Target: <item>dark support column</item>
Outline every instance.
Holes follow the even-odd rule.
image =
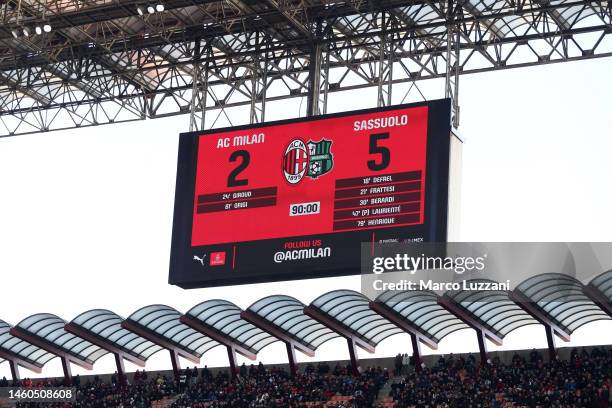
[[[117,353],[114,353],[119,384],[123,386],[127,385],[127,379],[125,373],[125,369],[124,364],[123,357]]]
[[[180,362],[178,358],[178,354],[173,350],[169,350],[172,366],[173,372],[176,380],[178,381],[179,379],[181,367],[180,366]]]
[[[14,383],[15,382],[19,382],[20,380],[20,376],[18,364],[11,360],[9,360],[9,363],[11,374]]]
[[[310,56],[309,67],[308,92],[307,103],[307,116],[312,116],[318,114],[318,110],[320,87],[320,66],[321,62],[320,59],[321,55],[320,50],[320,45],[316,44],[313,44]]]
[[[422,363],[420,355],[420,345],[418,339],[416,335],[411,333],[410,335],[413,353],[413,360],[416,372],[417,371],[421,371],[422,369],[421,363]]]
[[[294,377],[297,375],[297,364],[296,359],[295,350],[292,344],[288,342],[285,343],[286,346],[291,375]]]
[[[354,375],[359,375],[361,370],[359,366],[359,362],[357,356],[356,346],[354,340],[350,338],[347,338],[347,341],[350,358],[351,364],[351,369]]]
[[[549,356],[549,361],[554,361],[556,358],[556,352],[553,333],[552,328],[548,325],[544,325],[546,336],[548,348]]]
[[[483,332],[480,330],[476,330],[477,337],[480,356],[480,361],[481,365],[486,365],[488,362],[487,352],[485,340]]]
[[[71,385],[72,383],[72,376],[70,364],[69,360],[65,357],[61,357],[62,368],[63,370],[65,382],[66,385]]]
[[[236,352],[234,348],[229,346],[227,346],[227,350],[230,368],[230,371],[233,379],[234,378],[236,377],[238,373],[238,369],[236,359]]]

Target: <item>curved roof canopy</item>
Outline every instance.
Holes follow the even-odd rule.
[[[546,315],[554,324],[570,334],[581,326],[593,321],[610,319],[604,311],[585,295],[583,284],[573,277],[558,273],[547,273],[534,276],[525,280],[514,289],[521,294],[529,301],[530,305]]]
[[[448,291],[444,294],[450,298],[466,312],[472,316],[481,324],[502,340],[510,332],[521,327],[538,323],[539,322],[526,312],[510,298],[508,292],[499,290],[484,290],[480,291],[464,290],[459,290],[455,291]],[[494,281],[485,279],[474,279],[466,282],[478,282],[495,283]]]
[[[438,295],[432,291],[418,290],[413,291],[386,291],[382,293],[376,298],[375,302],[383,305],[388,309],[415,327],[425,336],[436,343],[438,343],[446,336],[456,331],[470,328],[466,324],[437,303]]]
[[[364,341],[368,344],[374,347],[386,338],[404,331],[369,308],[369,299],[362,294],[358,292],[350,290],[336,290],[323,294],[316,299],[309,305],[330,318],[342,327],[346,328],[356,336]]]
[[[249,322],[240,317],[241,310],[237,305],[225,300],[215,299],[203,302],[195,306],[188,311],[186,315],[229,341],[243,348],[251,353],[256,354],[262,349],[273,342],[277,341],[277,339]]]
[[[0,355],[4,356],[7,358],[16,358],[32,365],[38,368],[42,368],[47,362],[56,357],[56,356],[44,350],[10,334],[11,325],[1,320],[0,321]],[[4,361],[1,357],[0,362]]]
[[[590,285],[596,288],[608,301],[608,302],[612,302],[612,270],[603,273],[599,275],[591,280]]]
[[[102,309],[94,309],[83,313],[73,319],[69,325],[74,325],[78,328],[85,331],[89,334],[111,344],[115,347],[127,354],[135,357],[140,360],[146,361],[151,355],[163,349],[162,348],[148,340],[122,327],[121,324],[124,319],[118,315],[111,311]]]
[[[286,334],[293,339],[311,349],[315,350],[323,343],[340,336],[322,324],[313,319],[304,313],[304,304],[298,300],[292,297],[284,295],[272,295],[259,300],[252,304],[247,310],[255,314]]]
[[[74,363],[91,365],[108,352],[84,339],[66,331],[64,327],[66,323],[64,320],[52,314],[44,313],[40,313],[28,317],[23,320],[14,328],[16,336],[21,337],[32,337],[31,342],[38,343],[39,342],[66,354]]]
[[[137,325],[153,335],[162,339],[179,349],[199,358],[208,350],[219,345],[217,342],[191,328],[180,321],[181,313],[172,307],[157,304],[144,307],[131,314],[126,320]]]

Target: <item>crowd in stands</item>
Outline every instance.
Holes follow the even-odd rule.
[[[308,366],[294,377],[282,369],[241,365],[238,376],[233,380],[225,370],[213,374],[208,368],[183,370],[178,380],[161,375],[138,371],[127,386],[119,383],[116,374],[107,383],[96,377],[83,382],[77,375],[73,381],[77,391],[77,401],[70,404],[28,403],[18,404],[18,408],[144,408],[160,406],[154,402],[162,399],[169,408],[294,408],[307,407],[360,408],[381,406],[402,408],[447,407],[565,407],[610,408],[610,384],[612,377],[612,348],[594,348],[589,352],[585,350],[573,350],[568,360],[556,359],[550,362],[535,350],[525,357],[515,354],[507,365],[496,359],[483,366],[472,356],[460,357],[440,357],[434,367],[414,367],[412,360],[405,355],[396,356],[394,370],[371,367],[358,376],[352,375],[347,367],[340,366],[330,367],[326,362]],[[20,385],[26,387],[61,386],[59,381],[44,381],[24,379]],[[388,381],[391,395],[381,395],[381,390]],[[12,385],[5,379],[0,379],[0,388]],[[379,405],[383,396],[390,402]]]
[[[515,353],[510,364],[502,364],[497,358],[482,367],[473,356],[440,358],[436,366],[408,373],[401,382],[392,385],[391,395],[398,403],[398,408],[409,407],[443,406],[452,407],[496,407],[514,406],[537,407],[570,407],[601,408],[610,406],[610,387],[612,379],[612,349],[594,348],[591,352],[572,350],[570,360],[557,359],[547,362],[540,353],[533,350],[526,359]]]

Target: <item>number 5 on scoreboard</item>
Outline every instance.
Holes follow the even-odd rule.
[[[385,169],[389,166],[391,158],[389,148],[383,146],[379,146],[378,142],[385,139],[389,139],[390,136],[388,132],[383,133],[370,134],[369,145],[369,154],[380,154],[380,162],[376,162],[375,160],[369,160],[367,163],[369,169],[373,171],[380,171]]]

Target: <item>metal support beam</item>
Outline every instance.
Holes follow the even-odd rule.
[[[256,360],[256,354],[230,339],[222,333],[211,327],[204,324],[199,320],[188,315],[184,315],[180,317],[180,321],[197,331],[207,336],[221,344],[231,348],[233,352],[237,352],[250,360]]]
[[[552,327],[548,325],[544,325],[546,336],[548,350],[549,356],[549,361],[553,362],[556,358],[556,351],[555,344]]]
[[[237,359],[236,352],[235,348],[234,348],[230,346],[226,346],[227,351],[230,370],[230,371],[232,378],[236,378],[238,374]]]
[[[69,361],[87,370],[93,370],[93,364],[83,360],[76,356],[68,353],[52,343],[45,340],[37,336],[35,336],[24,330],[18,327],[12,327],[10,330],[10,334],[34,345],[46,351],[59,357],[63,360]],[[68,364],[68,369],[70,368]]]
[[[555,322],[538,307],[537,304],[530,299],[520,291],[515,289],[509,292],[508,291],[509,298],[541,324],[545,326],[549,326],[555,334],[565,342],[569,342],[571,333],[561,327]]]
[[[310,357],[315,357],[315,350],[296,340],[284,332],[279,328],[250,310],[240,312],[240,317],[245,320],[282,341],[290,344],[295,348],[304,354]]]
[[[73,384],[72,383],[72,374],[71,369],[70,362],[68,358],[64,356],[62,356],[61,358],[60,356],[64,378],[64,385],[68,386]]]
[[[316,307],[310,306],[306,306],[304,309],[304,313],[320,323],[334,331],[346,339],[350,339],[355,344],[364,350],[370,353],[375,353],[375,347],[371,344],[355,335],[351,330],[317,309]]]
[[[114,357],[115,361],[119,384],[122,386],[126,386],[127,384],[127,379],[125,373],[125,369],[123,357],[120,354],[114,353]]]
[[[18,364],[12,360],[8,360],[9,364],[13,383],[18,383],[20,380],[20,376]]]
[[[484,365],[488,364],[487,348],[486,345],[485,337],[482,330],[476,330],[477,339],[480,357],[480,364],[484,366]]]
[[[595,286],[590,283],[583,287],[583,293],[590,299],[607,314],[612,318],[612,301],[602,292]]]
[[[348,337],[347,341],[348,349],[350,358],[351,370],[353,374],[357,376],[360,375],[361,371],[357,354],[356,345],[354,339]]]
[[[421,357],[420,346],[418,338],[415,334],[411,333],[410,335],[412,348],[413,352],[412,354],[414,366],[416,371],[419,372],[422,370],[422,362]]]
[[[146,363],[145,361],[131,354],[126,350],[122,349],[111,342],[86,330],[85,330],[78,325],[71,322],[65,325],[64,328],[66,331],[86,340],[95,345],[116,355],[118,355],[138,366],[145,367]]]
[[[316,43],[313,47],[310,56],[308,70],[309,68],[308,86],[307,109],[306,115],[310,117],[311,116],[318,115],[320,112],[319,108],[321,80],[321,68],[322,46],[320,43]]]
[[[434,350],[438,348],[438,343],[428,337],[426,333],[419,327],[410,322],[384,304],[379,302],[372,301],[368,304],[371,309],[388,320],[407,333],[417,338],[421,342]]]
[[[285,344],[288,356],[288,360],[290,369],[291,376],[294,377],[296,376],[298,372],[295,350],[292,344],[288,342],[285,342]]]
[[[178,355],[198,365],[201,359],[197,356],[192,354],[186,350],[180,348],[176,345],[144,327],[134,322],[126,320],[120,324],[123,328],[133,332],[159,346],[168,350],[170,353],[174,370],[176,362],[176,367],[180,368],[177,357]]]
[[[181,368],[178,353],[174,350],[169,350],[172,368],[175,378],[178,382],[180,376],[180,372]]]
[[[438,303],[444,308],[457,317],[469,326],[478,332],[480,332],[496,345],[501,346],[503,342],[503,339],[493,332],[481,322],[464,309],[462,306],[446,295],[445,295],[438,298]]]

